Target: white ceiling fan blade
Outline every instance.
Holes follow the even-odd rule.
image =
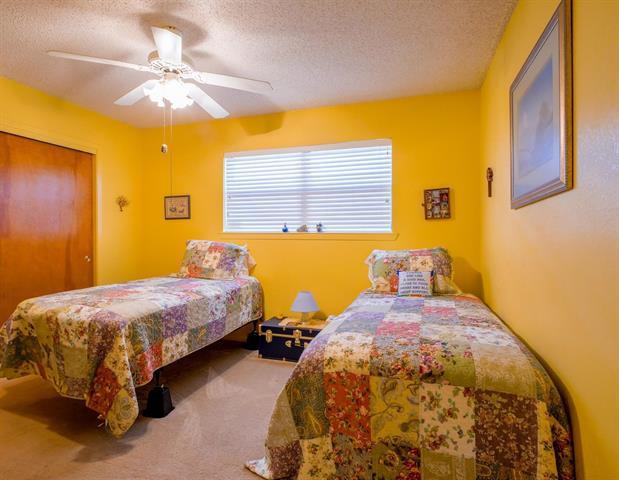
[[[182,62],[182,38],[180,34],[165,28],[156,27],[152,26],[151,29],[157,48],[160,59],[179,66]]]
[[[196,103],[214,118],[222,118],[226,117],[230,114],[213,99],[209,96],[201,89],[197,85],[189,83],[185,83],[188,89],[188,94]]]
[[[250,79],[228,75],[219,74],[204,72],[193,72],[192,78],[201,83],[211,85],[264,94],[274,90],[269,82]]]
[[[132,105],[147,95],[143,92],[145,88],[149,89],[154,87],[159,81],[154,79],[153,80],[149,80],[143,83],[126,94],[118,99],[113,103],[120,105],[127,106]]]
[[[150,72],[154,73],[151,67],[113,60],[69,53],[57,51],[48,51],[47,54],[51,56],[75,60],[121,67],[146,72]]]

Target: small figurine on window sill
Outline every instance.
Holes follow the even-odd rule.
[[[316,224],[316,231],[318,232],[322,232],[323,230],[323,225],[320,221],[320,223]]]
[[[289,230],[286,223],[284,223],[284,225],[282,229],[283,234],[284,233],[287,233]]]
[[[296,231],[299,232],[308,232],[309,230],[307,225],[305,224],[304,224],[299,227],[298,227]]]

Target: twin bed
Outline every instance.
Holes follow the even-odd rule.
[[[246,467],[266,479],[389,480],[569,480],[575,479],[568,419],[557,389],[537,359],[477,297],[462,294],[452,281],[451,257],[441,248],[428,250],[374,251],[367,261],[372,285],[310,343],[277,400],[269,424],[264,458],[248,462]],[[416,295],[402,295],[401,272],[418,273]]]
[[[478,298],[460,293],[451,280],[451,259],[443,249],[374,253],[369,260],[372,289],[363,293],[310,343],[278,398],[269,425],[265,458],[248,462],[247,468],[267,479],[398,479],[450,480],[463,479],[573,480],[574,476],[568,417],[556,388],[536,358]],[[139,414],[134,388],[148,382],[156,369],[208,344],[262,315],[262,293],[257,279],[242,274],[230,279],[201,279],[205,271],[226,263],[207,254],[213,243],[187,253],[179,277],[163,277],[36,298],[22,303],[0,333],[0,378],[34,373],[50,380],[61,395],[84,399],[89,407],[100,413],[115,436],[125,433]],[[433,272],[419,278],[435,289],[420,296],[398,296],[397,278],[401,271]]]
[[[49,381],[60,395],[85,400],[88,407],[98,412],[113,435],[122,436],[135,421],[139,413],[136,388],[149,382],[156,370],[216,341],[240,327],[262,317],[263,296],[260,282],[248,274],[253,262],[244,248],[211,242],[189,241],[179,275],[97,287],[38,297],[21,303],[6,324],[0,327],[0,377],[14,378],[29,374],[36,374]]]
[[[528,350],[480,300],[467,294],[435,297],[399,297],[393,294],[364,292],[310,343],[278,398],[269,424],[265,458],[248,462],[247,468],[267,479],[296,478],[300,480],[312,479],[441,480],[573,480],[574,476],[568,420],[560,396],[543,368]]]

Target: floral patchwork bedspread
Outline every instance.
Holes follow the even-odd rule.
[[[135,388],[150,381],[155,370],[213,342],[245,324],[262,316],[262,289],[257,279],[247,276],[229,280],[211,280],[170,277],[153,278],[120,284],[102,286],[39,297],[22,302],[5,325],[0,325],[0,377],[13,378],[29,374],[37,374],[51,382],[61,395],[85,400],[87,406],[100,414],[113,434],[120,437],[132,426],[139,412]]]
[[[567,415],[557,390],[538,360],[479,299],[468,295],[424,297],[403,297],[365,292],[310,343],[278,398],[270,421],[264,458],[246,463],[249,469],[265,478],[327,479],[522,480],[574,479],[572,446]]]

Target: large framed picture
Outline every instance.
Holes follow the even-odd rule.
[[[176,195],[172,196],[164,196],[164,206],[165,218],[166,220],[183,219],[190,219],[190,195]]]
[[[563,0],[560,4],[511,86],[510,91],[511,135],[511,208],[516,209],[572,188],[572,101],[571,0]]]

